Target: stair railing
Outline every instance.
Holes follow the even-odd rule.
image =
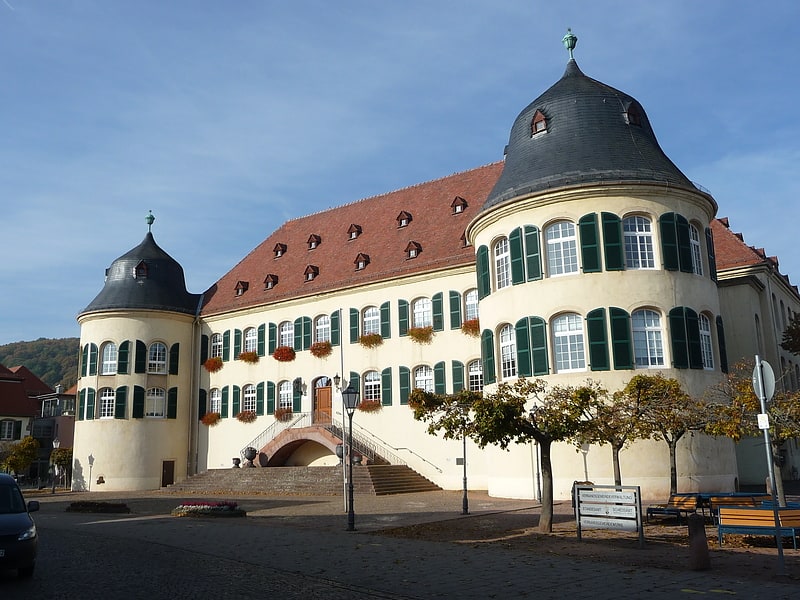
[[[297,423],[304,421],[309,415],[308,413],[293,413],[293,417],[285,421],[277,420],[264,430],[255,438],[240,450],[240,455],[243,460],[245,459],[245,452],[248,447],[252,447],[259,450],[285,430],[297,426]]]
[[[386,442],[365,428],[364,428],[357,424],[355,426],[368,435],[383,449],[395,458],[398,462],[389,461],[393,464],[400,464],[407,465],[406,461],[387,448],[391,448],[397,451],[404,450],[415,456],[420,460],[426,463],[441,473],[444,471],[441,468],[431,462],[411,449],[406,447],[395,447],[391,446]]]

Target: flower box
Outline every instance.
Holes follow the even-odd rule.
[[[246,512],[238,507],[237,502],[227,501],[185,501],[171,511],[172,516],[185,517],[241,517],[246,516]]]
[[[204,368],[210,373],[214,373],[222,369],[224,364],[222,359],[220,356],[216,356],[207,359],[203,364]]]
[[[360,336],[359,341],[360,345],[367,348],[374,348],[381,345],[383,342],[383,338],[380,334],[376,333],[363,334],[365,335]]]
[[[289,346],[278,346],[273,353],[273,358],[278,361],[283,362],[290,362],[294,360],[296,356],[295,350]]]
[[[462,333],[474,337],[479,337],[480,333],[480,327],[478,319],[468,319],[463,322],[461,328]]]
[[[259,361],[259,357],[257,352],[251,351],[247,351],[245,352],[241,352],[238,356],[238,360],[251,364],[255,364]]]
[[[218,424],[221,418],[220,412],[206,412],[201,418],[201,422],[205,425],[210,427]]]
[[[432,326],[428,326],[424,327],[413,327],[408,329],[407,332],[408,336],[412,338],[413,341],[419,344],[431,344],[433,337],[433,330]]]
[[[288,408],[279,408],[275,410],[274,416],[276,420],[281,421],[287,421],[291,419],[293,415],[292,409]]]
[[[249,410],[245,410],[240,412],[236,416],[237,420],[243,423],[251,423],[255,421],[257,417],[255,411]]]
[[[310,347],[310,351],[312,355],[318,358],[325,358],[332,354],[332,346],[330,341],[322,341],[313,343]]]
[[[369,413],[373,412],[377,412],[382,409],[382,405],[380,401],[376,400],[363,400],[358,404],[357,409],[363,412]]]

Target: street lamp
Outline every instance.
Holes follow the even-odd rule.
[[[56,480],[56,465],[52,457],[52,452],[51,454],[51,461],[52,481],[52,485],[51,494],[55,494]],[[60,447],[60,440],[56,437],[52,442],[52,446],[55,451]]]
[[[349,421],[348,436],[348,446],[347,450],[348,462],[348,518],[347,531],[353,531],[355,530],[353,473],[352,427],[353,415],[359,402],[359,394],[349,382],[347,386],[342,392],[342,397]]]

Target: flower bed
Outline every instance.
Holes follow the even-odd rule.
[[[224,364],[222,359],[220,356],[216,356],[207,359],[203,364],[204,368],[210,373],[214,373],[222,369]]]
[[[205,425],[210,427],[218,424],[221,418],[220,413],[216,412],[206,412],[201,418],[201,422]]]
[[[254,364],[258,362],[259,358],[258,353],[251,351],[247,351],[239,353],[238,359],[242,361],[250,364]]]
[[[172,516],[185,517],[241,517],[246,516],[246,512],[238,507],[238,503],[231,501],[185,501],[171,511]]]
[[[244,423],[251,423],[255,421],[257,417],[255,411],[249,410],[245,410],[240,412],[236,414],[236,419]]]
[[[296,356],[295,350],[289,346],[278,346],[273,353],[273,358],[281,362],[289,362],[294,360]]]
[[[92,513],[130,513],[129,507],[123,503],[117,503],[97,501],[77,501],[72,503],[66,508],[66,512]]]
[[[318,358],[325,358],[332,354],[332,347],[331,342],[328,341],[314,342],[310,347],[310,351],[312,355]]]
[[[377,333],[371,333],[360,336],[359,341],[360,345],[367,348],[373,348],[378,346],[383,343],[383,339],[381,335]]]

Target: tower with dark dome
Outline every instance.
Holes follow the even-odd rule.
[[[187,452],[190,442],[190,412],[197,409],[190,399],[195,364],[193,339],[201,295],[187,293],[182,266],[156,244],[151,231],[154,218],[151,212],[147,218],[148,232],[140,244],[115,260],[107,270],[103,289],[78,317],[81,328],[81,349],[74,454],[73,489],[120,490],[153,489],[184,478],[187,472]]]

